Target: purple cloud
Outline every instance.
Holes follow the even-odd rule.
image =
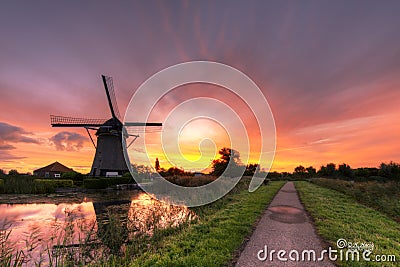
[[[33,134],[31,133],[26,131],[20,127],[11,125],[7,123],[1,122],[0,123],[0,146],[5,146],[3,145],[10,142],[13,143],[19,143],[21,142],[26,143],[30,143],[39,144],[39,140],[36,139],[28,136]]]
[[[77,133],[64,131],[60,132],[53,136],[49,139],[55,146],[57,150],[65,151],[79,151],[83,146],[83,144],[87,141],[86,137]]]

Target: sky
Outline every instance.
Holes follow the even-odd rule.
[[[267,100],[274,116],[276,128],[276,152],[272,170],[291,171],[298,165],[319,167],[327,163],[347,163],[353,168],[365,166],[374,167],[383,162],[400,161],[400,18],[400,3],[396,1],[140,1],[7,1],[0,4],[0,168],[7,171],[11,169],[28,172],[56,161],[81,172],[89,172],[95,151],[84,129],[64,128],[51,128],[49,114],[93,118],[110,118],[100,75],[105,74],[113,77],[119,110],[123,114],[132,96],[140,85],[155,73],[175,64],[197,60],[215,61],[234,67],[249,76],[259,87]],[[222,126],[211,121],[197,120],[183,129],[180,143],[184,157],[200,164],[180,166],[182,155],[169,155],[170,163],[160,147],[151,149],[147,155],[152,159],[159,156],[162,167],[176,166],[188,169],[206,168],[218,149],[230,143]],[[257,129],[248,108],[222,88],[196,84],[176,89],[161,100],[154,112],[154,119],[166,120],[165,112],[194,97],[214,97],[228,104],[246,119],[246,131],[257,140]],[[138,140],[134,162],[140,162],[143,153]],[[198,149],[203,134],[215,141],[201,143],[203,155]],[[164,127],[163,134],[168,133],[169,127]]]

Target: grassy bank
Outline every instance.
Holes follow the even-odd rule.
[[[343,238],[350,242],[361,242],[371,242],[375,245],[371,259],[376,255],[382,254],[387,255],[395,255],[397,260],[400,261],[400,225],[385,215],[375,210],[357,203],[352,197],[330,189],[306,182],[296,182],[296,188],[298,189],[301,200],[314,219],[318,232],[325,240],[329,242],[332,248],[336,248],[336,243],[338,239]],[[368,262],[363,261],[357,262],[342,262],[338,261],[337,263],[344,266],[383,266],[382,262]],[[396,263],[385,262],[384,266],[398,266],[398,262]]]
[[[268,185],[260,187],[255,193],[249,193],[246,189],[242,190],[238,193],[232,193],[220,200],[209,205],[195,209],[199,217],[198,221],[174,235],[169,236],[160,241],[156,246],[136,257],[114,258],[103,265],[106,266],[205,266],[225,266],[232,260],[234,251],[239,248],[245,238],[252,230],[252,226],[265,209],[276,193],[285,182],[273,182]]]
[[[240,247],[245,237],[250,233],[255,222],[284,182],[275,182],[261,186],[256,192],[252,193],[247,192],[250,179],[244,177],[232,191],[221,199],[208,205],[190,209],[170,205],[153,200],[145,201],[146,209],[132,208],[130,203],[107,206],[105,211],[96,215],[96,220],[86,222],[84,218],[77,217],[73,211],[67,214],[64,223],[54,225],[51,230],[42,237],[41,233],[34,230],[24,240],[27,247],[16,247],[8,238],[12,230],[11,225],[0,227],[0,266],[9,266],[18,265],[27,266],[39,265],[45,261],[44,265],[61,266],[213,266],[226,266],[232,259],[236,250]],[[76,229],[80,229],[78,240],[73,238],[77,235]],[[34,255],[40,255],[39,259]],[[126,213],[130,214],[127,218]]]
[[[335,179],[319,178],[310,180],[315,184],[341,192],[354,198],[358,202],[373,208],[386,214],[398,222],[400,222],[400,182],[393,181],[383,182],[372,181],[366,182],[352,182]]]

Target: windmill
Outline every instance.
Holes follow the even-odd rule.
[[[79,118],[50,115],[51,123],[52,127],[81,127],[85,128],[96,150],[95,156],[93,162],[90,173],[91,176],[118,176],[130,171],[129,170],[125,162],[122,138],[127,138],[130,136],[134,136],[134,138],[128,146],[130,146],[139,135],[128,135],[121,121],[115,96],[112,78],[102,75],[102,79],[112,117],[109,119]],[[140,126],[144,127],[149,126],[162,126],[162,123],[129,122],[129,126]],[[97,146],[89,130],[95,130],[97,138]]]

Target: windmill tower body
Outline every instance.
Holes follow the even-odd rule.
[[[114,93],[112,79],[103,75],[102,78],[106,93],[109,106],[111,112],[112,118],[107,120],[101,119],[71,118],[71,117],[55,116],[51,115],[51,125],[54,127],[82,127],[86,129],[92,142],[96,149],[95,155],[91,169],[90,176],[120,176],[129,171],[125,159],[122,138],[126,138],[129,136],[122,123],[119,118],[119,114]],[[162,123],[149,123],[127,122],[124,126],[162,126]],[[96,130],[97,142],[97,146],[95,143],[89,131],[90,130]],[[138,136],[133,135],[137,138]]]
[[[95,176],[123,175],[125,173],[129,171],[125,162],[122,144],[122,124],[118,121],[114,121],[114,119],[109,119],[103,126],[98,129],[96,133],[97,139],[97,147],[91,170],[90,175]]]

